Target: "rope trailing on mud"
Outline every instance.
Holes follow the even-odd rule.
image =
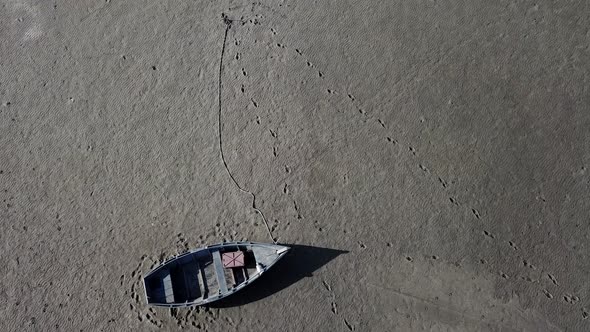
[[[231,172],[226,161],[223,150],[222,137],[222,84],[223,62],[225,52],[226,42],[229,30],[231,29],[232,21],[224,14],[222,14],[223,19],[226,26],[224,36],[219,65],[218,90],[218,132],[220,156],[227,173],[234,184],[241,192],[249,194],[252,198],[252,208],[261,216],[270,237],[273,243],[277,243],[273,236],[267,221],[262,211],[256,207],[256,197],[254,193],[242,187],[237,181]]]

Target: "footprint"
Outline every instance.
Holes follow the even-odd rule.
[[[558,286],[557,280],[556,279],[553,275],[549,274],[546,275],[549,277],[549,278],[553,283],[554,284]]]
[[[547,298],[552,299],[553,299],[553,295],[548,291],[545,289],[543,289],[543,292]]]
[[[518,248],[514,242],[510,241],[508,241],[509,245],[515,250],[518,250]]]
[[[177,235],[177,239],[176,244],[177,252],[180,253],[185,252],[189,250],[189,245],[182,233],[178,233]]]
[[[277,219],[274,220],[274,224],[271,228],[271,232],[272,230],[273,232],[278,228],[280,223],[282,223]]]
[[[572,294],[565,294],[564,297],[564,301],[570,304],[574,304],[578,302],[580,300],[579,297],[571,295]]]
[[[344,319],[344,323],[346,327],[347,327],[349,331],[354,331],[355,329],[353,325],[349,323],[346,319]]]
[[[296,201],[294,201],[294,207],[297,214],[297,219],[303,219],[303,217],[299,210],[299,208]]]
[[[534,270],[536,269],[535,266],[528,261],[527,260],[523,260],[523,264],[524,266]]]
[[[323,230],[322,226],[321,228],[317,220],[314,221],[314,226],[316,227],[317,231],[322,232]]]
[[[337,305],[335,302],[332,302],[331,305],[331,310],[333,313],[334,314],[338,314]]]

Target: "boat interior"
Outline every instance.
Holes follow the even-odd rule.
[[[216,298],[233,292],[246,284],[260,273],[257,268],[257,264],[264,266],[272,264],[278,255],[275,248],[242,245],[226,246],[193,252],[178,256],[176,260],[164,265],[146,278],[146,293],[149,303],[167,305],[207,302],[208,299]],[[241,253],[241,266],[225,267],[221,256],[227,253]]]

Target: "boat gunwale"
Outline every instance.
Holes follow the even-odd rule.
[[[232,295],[255,281],[285,256],[291,249],[289,246],[277,244],[260,243],[256,242],[244,241],[246,242],[225,242],[191,250],[168,259],[145,275],[143,278],[145,298],[147,304],[152,306],[173,308],[176,307],[185,307],[197,305],[202,305],[210,303]],[[237,246],[246,246],[246,245],[271,246],[277,246],[285,248],[287,249],[278,254],[277,258],[269,265],[262,267],[262,271],[258,273],[253,277],[230,289],[224,294],[219,294],[213,295],[204,300],[181,303],[173,303],[151,302],[148,300],[146,279],[162,269],[172,262],[185,256],[206,250],[212,250],[226,247]]]

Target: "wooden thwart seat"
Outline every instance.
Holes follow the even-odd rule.
[[[228,289],[227,284],[225,278],[224,270],[221,258],[220,252],[217,250],[213,251],[212,250],[213,263],[215,270],[215,272],[221,293],[222,294],[223,294],[227,293]]]
[[[197,261],[197,279],[198,287],[199,287],[202,298],[204,299],[208,297],[208,290],[207,283],[204,270],[202,269],[200,263],[199,265]]]
[[[169,273],[162,279],[163,281],[163,286],[165,298],[166,303],[173,303],[175,300],[174,295],[171,278],[170,274]]]

